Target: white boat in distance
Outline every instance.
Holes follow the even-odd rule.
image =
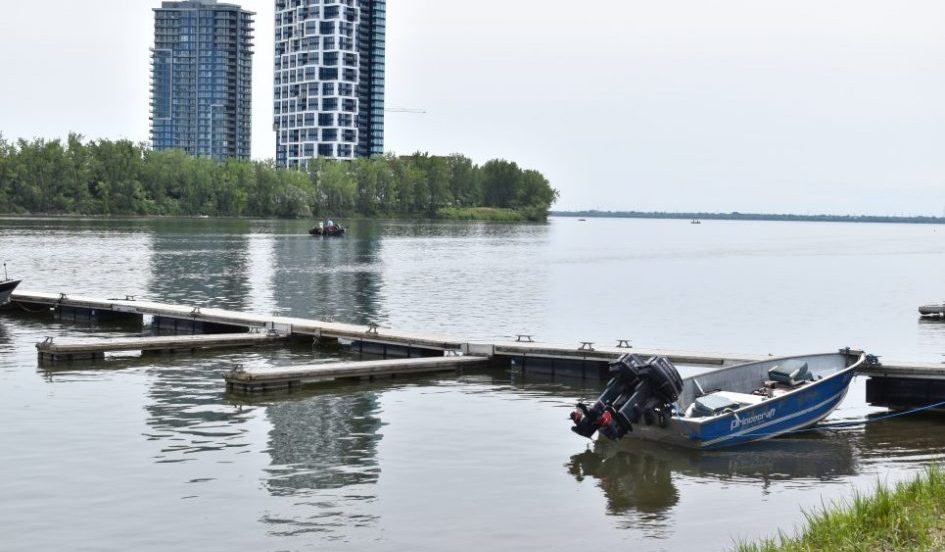
[[[715,449],[771,438],[815,425],[830,414],[842,401],[857,370],[873,358],[861,352],[845,349],[835,353],[786,357],[732,366],[682,379],[669,361],[662,356],[646,359],[627,353],[611,364],[611,380],[597,401],[591,407],[580,403],[571,415],[574,432],[590,438],[596,432],[605,438],[616,439],[634,437],[692,448]]]

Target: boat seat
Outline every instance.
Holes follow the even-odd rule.
[[[807,362],[796,360],[788,360],[768,370],[768,376],[771,381],[790,386],[796,386],[814,379],[812,374],[809,370]]]

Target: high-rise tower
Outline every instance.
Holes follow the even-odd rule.
[[[384,58],[386,15],[386,0],[275,0],[274,119],[277,147],[276,162],[281,167],[302,168],[313,157],[347,159],[383,154],[384,98]]]
[[[151,139],[154,150],[179,149],[191,155],[221,160],[232,158],[246,160],[250,159],[251,127],[251,94],[253,13],[232,4],[217,4],[215,0],[163,1],[161,8],[155,8],[155,39],[152,54],[151,103]]]

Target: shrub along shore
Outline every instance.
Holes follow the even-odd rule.
[[[422,153],[406,156],[387,156],[349,161],[313,160],[306,171],[279,169],[270,162],[229,161],[221,162],[191,157],[180,151],[154,151],[126,140],[85,141],[80,135],[71,134],[64,144],[61,140],[6,141],[0,135],[0,214],[112,215],[297,217],[328,216],[398,217],[413,216],[459,220],[544,221],[558,193],[539,171],[522,169],[516,163],[497,159],[478,165],[463,155],[437,156]]]
[[[940,467],[929,467],[925,473],[911,481],[899,483],[893,489],[880,483],[872,496],[855,495],[851,502],[825,507],[823,511],[806,515],[806,528],[798,537],[792,538],[782,534],[777,538],[754,544],[742,544],[736,550],[740,552],[796,552],[829,551],[833,552],[896,551],[928,552],[945,550],[945,471]]]

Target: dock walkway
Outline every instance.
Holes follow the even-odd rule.
[[[580,341],[572,345],[558,345],[536,342],[531,335],[519,335],[516,340],[478,341],[429,332],[415,332],[381,328],[375,325],[358,325],[271,315],[263,315],[196,306],[175,305],[126,297],[122,299],[104,299],[70,294],[15,291],[10,300],[30,312],[53,309],[61,319],[83,320],[151,316],[153,326],[193,334],[246,332],[257,330],[289,336],[309,336],[319,340],[347,340],[355,352],[389,358],[406,358],[411,360],[392,364],[355,363],[365,370],[379,369],[378,374],[409,373],[418,370],[448,368],[451,363],[474,363],[460,358],[482,358],[509,363],[514,368],[557,375],[603,378],[608,375],[608,363],[623,354],[630,352],[644,356],[665,356],[673,363],[700,366],[720,366],[767,359],[772,355],[682,351],[631,347],[629,340],[619,340],[613,347]],[[870,378],[867,384],[867,401],[878,406],[909,407],[945,400],[945,366],[933,364],[884,362],[861,372]],[[293,380],[285,385],[331,377],[323,365],[316,371]],[[235,389],[243,380],[235,376],[231,380]],[[433,360],[418,362],[414,357],[429,358]],[[211,337],[199,336],[195,342]],[[51,350],[51,354],[68,354]],[[462,357],[445,355],[461,353]]]
[[[313,383],[320,383],[342,379],[373,379],[377,377],[436,372],[453,371],[464,368],[484,367],[490,363],[490,358],[475,356],[445,356],[439,357],[371,361],[337,362],[296,367],[278,368],[237,369],[224,375],[228,390],[248,393],[290,389]]]
[[[35,345],[42,360],[55,361],[65,361],[99,359],[104,358],[105,353],[127,351],[169,351],[173,352],[223,348],[250,347],[273,343],[285,339],[287,336],[265,333],[240,333],[236,334],[220,334],[161,336],[67,339],[60,340],[49,338]]]

